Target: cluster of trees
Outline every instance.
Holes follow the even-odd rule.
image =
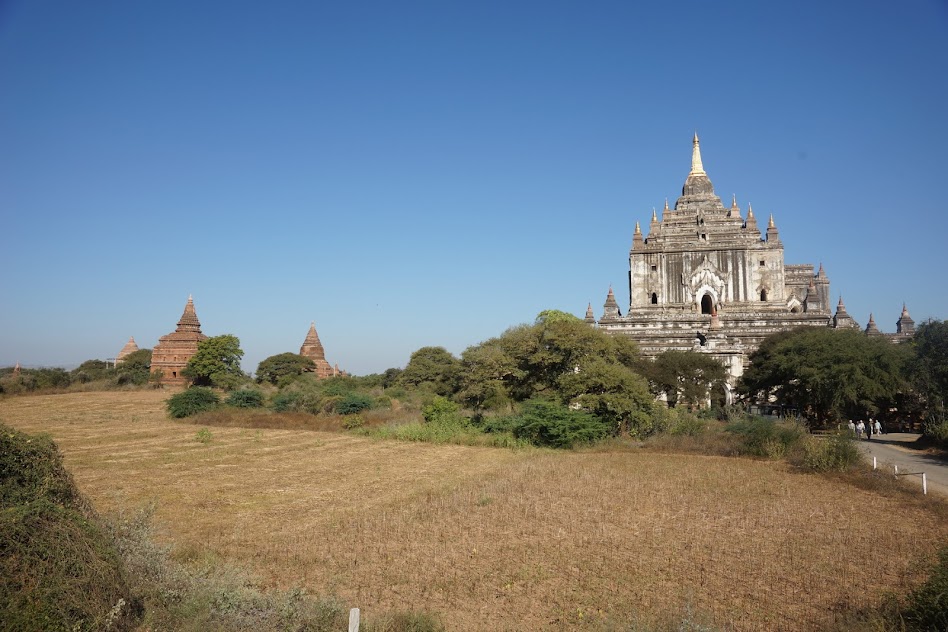
[[[912,339],[902,344],[894,344],[885,338],[867,336],[859,331],[839,331],[826,328],[803,328],[775,334],[766,339],[751,357],[751,364],[738,387],[745,399],[774,404],[793,409],[814,422],[834,422],[846,419],[872,417],[887,420],[912,420],[925,422],[926,430],[931,433],[948,432],[945,422],[945,403],[948,398],[948,322],[930,320],[920,325]]]
[[[405,387],[424,389],[459,402],[478,414],[494,411],[509,411],[536,400],[550,401],[570,410],[585,412],[595,417],[611,433],[647,434],[654,429],[654,409],[656,396],[663,395],[671,405],[683,405],[691,409],[698,408],[713,395],[722,394],[726,374],[723,366],[706,355],[689,352],[669,352],[652,361],[643,360],[634,342],[625,337],[607,335],[569,314],[552,310],[539,313],[534,324],[513,327],[500,336],[470,347],[457,358],[441,347],[424,347],[414,353],[402,372],[386,371],[385,378]],[[535,415],[542,407],[531,404],[529,410]]]
[[[143,349],[128,355],[122,362],[115,366],[102,360],[87,360],[71,371],[59,368],[20,369],[18,372],[11,368],[0,369],[0,393],[12,394],[45,390],[63,390],[78,385],[85,385],[96,382],[106,387],[120,387],[130,385],[144,385],[149,382],[150,376],[151,350]]]

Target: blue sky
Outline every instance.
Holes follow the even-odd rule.
[[[871,310],[882,331],[893,331],[904,300],[916,322],[948,316],[948,297],[938,280],[946,267],[948,226],[948,4],[940,0],[771,3],[660,2],[77,2],[8,0],[0,5],[0,242],[5,266],[0,278],[0,365],[75,365],[86,359],[113,357],[131,335],[145,348],[173,329],[190,293],[206,334],[234,333],[241,339],[248,371],[270,354],[297,350],[314,319],[329,360],[358,375],[405,365],[412,350],[438,344],[456,353],[550,307],[582,315],[590,301],[599,316],[610,283],[627,305],[628,252],[635,223],[678,196],[690,165],[692,133],[699,131],[705,168],[722,199],[752,204],[758,219],[774,213],[789,263],[824,263],[833,294],[864,327]]]

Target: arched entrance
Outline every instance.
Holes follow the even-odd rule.
[[[713,300],[709,294],[705,294],[701,300],[701,313],[710,315],[713,311]]]

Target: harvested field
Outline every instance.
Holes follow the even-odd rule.
[[[157,502],[155,519],[162,538],[173,544],[181,559],[218,559],[250,569],[264,586],[302,586],[317,594],[334,595],[366,612],[409,608],[440,613],[450,630],[598,628],[630,621],[681,617],[686,609],[707,615],[716,625],[739,630],[817,630],[849,606],[873,606],[889,590],[903,591],[916,579],[917,564],[948,538],[948,523],[923,507],[933,499],[882,495],[819,476],[791,472],[783,464],[751,460],[630,452],[554,453],[378,441],[345,434],[294,430],[213,428],[209,444],[195,440],[198,427],[165,418],[166,391],[81,393],[0,400],[0,420],[25,431],[51,433],[81,489],[102,512]]]

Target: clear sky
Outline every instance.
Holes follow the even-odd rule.
[[[131,335],[143,349],[173,329],[191,293],[206,335],[233,333],[241,339],[248,371],[268,355],[297,350],[314,320],[330,362],[359,375],[405,365],[412,350],[438,344],[456,353],[550,307],[582,315],[590,301],[599,317],[610,283],[627,306],[628,253],[635,223],[678,196],[690,166],[692,133],[699,132],[705,169],[726,204],[735,193],[745,215],[749,201],[761,223],[773,212],[789,263],[824,263],[833,294],[864,327],[871,311],[882,331],[893,331],[904,301],[915,321],[948,317],[948,294],[942,281],[948,259],[948,10],[945,0],[796,2],[249,2],[6,0],[0,11],[0,365],[67,365],[115,355]]]

